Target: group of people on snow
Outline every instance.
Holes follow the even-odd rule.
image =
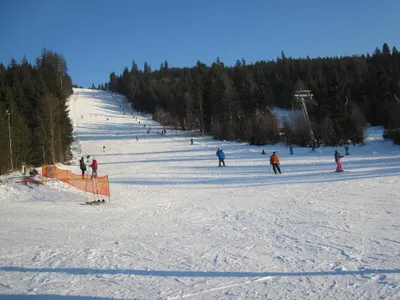
[[[269,162],[272,167],[273,172],[277,175],[282,173],[280,166],[280,159],[275,150],[270,157]],[[336,172],[343,172],[341,160],[343,157],[338,150],[335,150],[334,156],[337,167],[336,168]],[[216,152],[216,156],[218,157],[219,163],[219,167],[225,166],[225,154],[222,149],[223,148],[218,148]],[[91,179],[97,178],[98,174],[97,173],[98,165],[97,161],[93,156],[92,162],[89,166],[92,170]],[[82,175],[82,179],[84,179],[87,169],[84,156],[82,156],[79,162]],[[262,155],[266,155],[265,150],[262,150]],[[346,155],[348,155],[348,147],[346,150]],[[87,157],[89,163],[89,154]],[[105,147],[103,146],[103,152]],[[291,148],[291,154],[293,153]]]
[[[92,170],[91,179],[96,178],[97,178],[97,173],[98,165],[97,161],[93,156],[92,161],[92,162],[89,167],[93,169]],[[87,170],[87,169],[84,157],[82,155],[82,157],[79,162],[80,163],[80,167],[82,174],[82,179],[86,178],[85,177],[85,174]],[[90,156],[86,157],[89,159]]]
[[[276,153],[277,152],[273,152],[269,160],[270,164],[272,167],[275,174],[276,174],[279,172],[280,175],[281,173],[280,164],[280,160]],[[217,152],[216,150],[216,156],[218,157],[219,161],[219,167],[224,166],[225,168],[225,154],[221,148],[218,148]],[[262,154],[264,155],[266,154],[265,150],[262,150]]]
[[[273,172],[277,175],[278,173],[281,174],[280,162],[280,158],[278,156],[275,151],[274,151],[270,157],[269,162],[272,167]],[[336,172],[343,172],[341,160],[339,159],[343,158],[343,157],[338,150],[335,150],[334,156],[337,167],[336,168]],[[221,148],[218,148],[216,155],[218,157],[219,161],[219,167],[224,166],[225,166],[225,154]],[[267,154],[264,149],[263,151],[262,149],[261,155],[265,155]],[[293,154],[293,149],[291,146],[290,150],[290,154]],[[348,148],[346,148],[346,155],[350,155],[348,153]]]

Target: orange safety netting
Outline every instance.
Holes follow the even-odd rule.
[[[92,180],[90,175],[85,175],[82,179],[82,175],[75,174],[70,171],[60,169],[55,166],[51,165],[42,165],[42,176],[50,178],[56,178],[77,188],[84,191],[101,195],[110,196],[110,192],[109,185],[108,176],[98,176]]]

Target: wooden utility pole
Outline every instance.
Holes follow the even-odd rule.
[[[13,164],[12,149],[12,144],[11,127],[11,123],[10,125],[11,121],[10,119],[11,115],[11,112],[8,110],[6,110],[6,113],[8,117],[8,121],[9,137],[9,142],[10,154],[10,158],[11,170],[14,170]]]

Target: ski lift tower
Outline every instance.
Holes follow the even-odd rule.
[[[303,116],[305,120],[311,143],[314,149],[314,142],[315,140],[308,113],[306,105],[306,102],[314,102],[313,97],[313,93],[312,95],[311,90],[297,90],[294,95],[299,103],[300,103],[303,114]]]

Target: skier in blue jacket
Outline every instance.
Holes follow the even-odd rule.
[[[220,148],[219,147],[216,153],[217,156],[219,160],[219,167],[221,167],[221,163],[222,163],[224,167],[225,165],[225,161],[224,163],[225,155],[222,149]]]

